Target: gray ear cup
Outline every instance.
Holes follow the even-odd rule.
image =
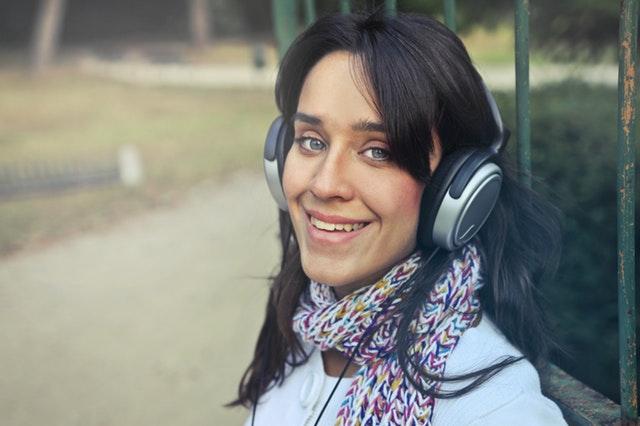
[[[465,244],[477,233],[487,220],[498,198],[502,182],[502,171],[496,164],[489,162],[481,166],[472,176],[459,197],[454,197],[451,190],[447,191],[437,212],[433,227],[433,241],[435,245],[451,250],[455,250]]]
[[[425,248],[437,246],[447,250],[454,250],[465,244],[477,233],[488,218],[498,198],[502,181],[502,170],[490,160],[493,155],[491,150],[466,149],[453,152],[443,159],[426,188],[422,199],[418,232],[418,243]]]
[[[285,142],[287,135],[287,128],[282,117],[277,117],[272,123],[266,137],[263,156],[264,171],[267,184],[271,193],[279,208],[284,211],[288,210],[286,199],[282,185],[282,175],[284,166],[285,152]]]
[[[421,202],[417,241],[420,246],[424,248],[432,248],[436,246],[433,236],[433,229],[437,215],[443,200],[459,170],[466,160],[472,155],[473,151],[469,149],[455,151],[443,157],[426,186]]]

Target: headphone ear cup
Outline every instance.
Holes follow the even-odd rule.
[[[278,116],[272,123],[267,134],[265,141],[263,160],[265,178],[270,191],[279,208],[284,211],[288,211],[288,207],[282,184],[282,176],[284,168],[286,142],[289,135],[288,127],[282,117]]]
[[[423,248],[432,248],[438,245],[434,241],[433,234],[434,224],[440,210],[442,202],[446,195],[452,182],[460,169],[466,161],[473,154],[473,149],[462,149],[453,152],[443,157],[438,165],[424,191],[421,202],[417,239],[418,245]]]
[[[490,215],[498,199],[503,177],[501,168],[490,160],[493,154],[487,149],[470,149],[451,154],[442,164],[441,173],[434,173],[432,184],[426,189],[421,204],[421,219],[418,237],[424,247],[437,246],[451,251],[460,247],[476,235]]]

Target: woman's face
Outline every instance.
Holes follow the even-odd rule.
[[[388,159],[388,147],[380,115],[372,108],[373,102],[353,81],[354,68],[351,64],[349,52],[338,51],[327,55],[314,66],[307,76],[302,88],[297,111],[294,117],[295,141],[286,159],[283,178],[284,189],[293,226],[299,244],[303,269],[311,279],[333,286],[340,297],[377,280],[392,266],[410,254],[415,248],[420,203],[424,185]],[[439,149],[430,162],[433,170],[439,161]]]

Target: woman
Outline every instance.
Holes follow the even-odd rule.
[[[535,194],[518,184],[507,167],[503,146],[507,138],[496,107],[460,40],[442,24],[425,17],[402,15],[391,17],[378,12],[369,16],[338,15],[322,18],[297,38],[282,61],[275,94],[282,117],[273,124],[265,150],[266,175],[281,209],[280,232],[283,254],[278,274],[273,279],[266,314],[253,359],[240,384],[237,403],[254,408],[246,424],[266,425],[339,424],[376,424],[492,425],[520,423],[540,425],[565,424],[556,405],[541,394],[537,369],[551,345],[535,285],[554,265],[558,247],[556,218]]]

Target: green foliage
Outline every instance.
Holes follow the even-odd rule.
[[[619,2],[600,0],[566,0],[561,2],[554,0],[538,0],[530,3],[530,39],[533,46],[545,51],[550,57],[572,59],[597,56],[608,53],[615,46],[618,35]],[[456,1],[458,30],[464,32],[478,25],[493,27],[502,22],[512,23],[514,14],[514,2],[510,0],[478,0],[474,1]],[[443,0],[399,0],[400,11],[425,13],[432,15],[442,15]]]
[[[531,96],[532,150],[533,174],[540,178],[536,188],[554,202],[564,213],[563,252],[560,267],[555,279],[543,289],[548,300],[551,316],[557,326],[557,335],[569,354],[555,354],[555,361],[569,373],[614,399],[618,399],[618,353],[616,251],[616,139],[617,89],[567,81],[533,90]],[[515,101],[513,93],[502,93],[497,96],[506,121],[511,128],[515,130]],[[510,149],[515,150],[515,140]]]

